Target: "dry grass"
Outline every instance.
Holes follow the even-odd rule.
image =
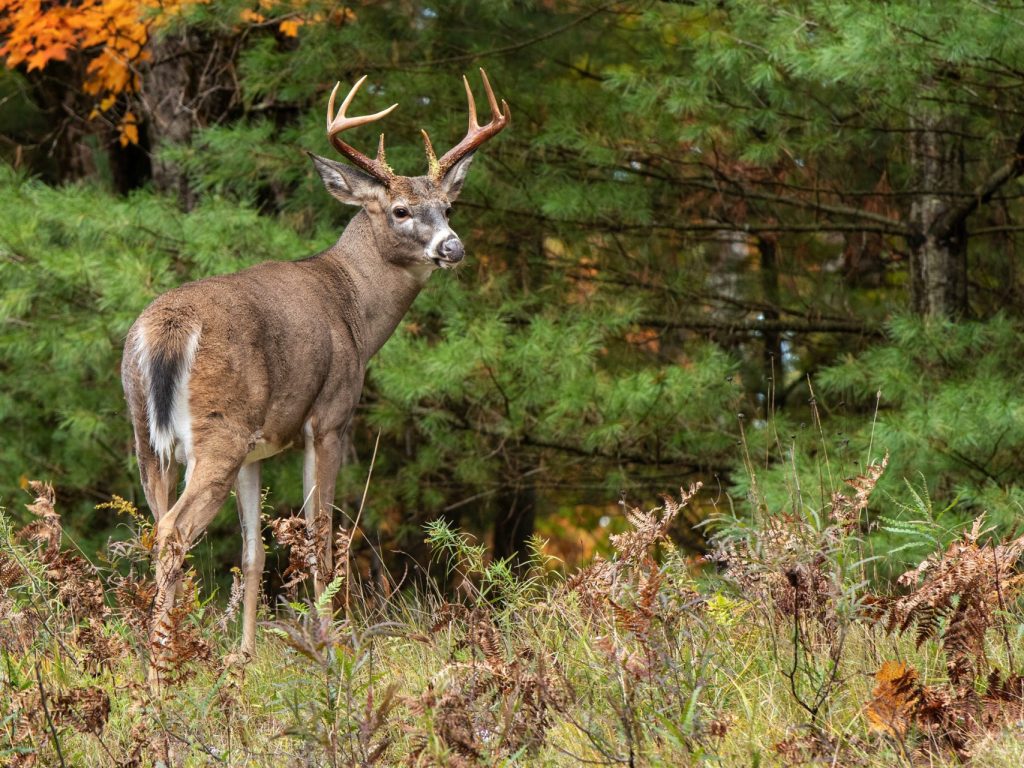
[[[342,568],[320,601],[285,604],[265,621],[256,656],[245,668],[231,665],[237,597],[202,603],[194,575],[186,579],[174,611],[174,643],[167,660],[171,682],[156,699],[145,685],[146,617],[152,593],[149,565],[152,536],[146,519],[119,499],[112,503],[135,520],[136,536],[113,546],[97,567],[62,546],[59,516],[52,489],[36,484],[35,521],[18,533],[0,516],[1,762],[13,766],[273,766],[714,765],[1020,765],[1022,614],[1017,601],[1022,541],[987,542],[980,523],[906,576],[895,595],[872,595],[858,575],[857,535],[883,464],[850,481],[852,492],[832,496],[818,527],[809,519],[778,515],[716,539],[718,568],[698,568],[673,548],[668,533],[696,487],[652,511],[623,510],[630,529],[612,540],[615,553],[561,579],[544,569],[539,552],[526,576],[491,561],[471,539],[436,523],[428,532],[436,551],[458,575],[460,599],[405,594],[336,614],[331,607],[346,578]],[[304,532],[296,529],[289,577],[298,587],[308,564]]]

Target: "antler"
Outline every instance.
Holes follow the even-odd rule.
[[[345,130],[379,120],[387,115],[397,107],[397,103],[386,109],[375,114],[348,118],[345,113],[355,95],[368,76],[364,76],[355,83],[342,103],[338,114],[334,116],[334,104],[340,82],[336,84],[330,96],[327,114],[327,135],[333,146],[353,163],[377,179],[389,185],[396,175],[386,162],[383,133],[380,137],[376,159],[371,159],[340,139],[338,135]]]
[[[428,161],[430,177],[439,182],[455,164],[505,128],[509,123],[511,116],[509,105],[502,99],[500,110],[485,71],[482,67],[480,71],[491,112],[491,121],[482,127],[478,122],[474,97],[467,77],[463,77],[469,107],[468,129],[465,137],[438,161],[434,152],[429,136],[426,131],[422,131]]]

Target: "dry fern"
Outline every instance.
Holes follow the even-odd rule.
[[[876,674],[876,685],[872,693],[874,697],[864,710],[871,730],[891,735],[901,740],[905,737],[921,703],[922,691],[918,682],[917,671],[901,662],[886,661]]]
[[[899,579],[899,584],[913,589],[910,593],[891,602],[887,616],[887,630],[905,632],[915,626],[918,644],[933,638],[940,639],[946,658],[950,680],[966,692],[983,668],[985,661],[985,635],[994,623],[996,613],[1020,592],[1024,579],[1017,566],[1024,550],[1024,535],[1006,543],[980,545],[984,515],[976,519],[971,529],[941,553],[930,555],[916,568],[906,572]]]
[[[608,538],[616,551],[621,562],[634,565],[646,558],[651,548],[659,541],[667,538],[669,528],[679,513],[699,491],[703,484],[698,482],[690,486],[688,490],[680,489],[681,497],[678,502],[667,496],[663,497],[664,507],[642,512],[639,508],[624,508],[625,516],[632,529],[621,534],[612,535]]]
[[[493,621],[488,605],[472,608],[446,602],[438,608],[431,630],[432,636],[445,629],[454,635],[455,648],[469,648],[473,653],[473,663],[453,660],[440,670],[421,695],[406,701],[412,715],[427,716],[432,725],[432,734],[447,752],[443,765],[487,765],[495,759],[523,753],[530,754],[539,748],[552,721],[552,713],[562,710],[568,700],[566,685],[557,673],[552,659],[516,642],[510,633],[503,633]],[[426,751],[432,736],[409,725],[409,737],[414,746],[409,757],[409,765],[433,765]]]
[[[210,662],[213,658],[213,650],[200,628],[192,619],[193,609],[196,603],[197,591],[194,572],[190,570],[184,574],[172,607],[163,626],[153,630],[155,637],[152,643],[158,650],[152,663],[159,672],[161,682],[170,685],[180,685],[195,676],[197,662]]]
[[[850,486],[854,491],[852,498],[840,492],[834,492],[831,497],[830,512],[830,519],[843,530],[848,532],[854,529],[860,522],[862,513],[867,509],[873,491],[889,463],[889,454],[887,452],[881,462],[871,463],[864,474],[845,480],[846,484]]]
[[[288,548],[289,556],[288,565],[281,577],[285,580],[283,587],[294,597],[298,585],[317,572],[316,538],[310,533],[305,517],[298,515],[285,518],[270,519],[269,526],[278,545]]]

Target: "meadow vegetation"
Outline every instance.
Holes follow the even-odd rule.
[[[1024,6],[996,0],[617,0],[359,0],[346,6],[333,0],[0,0],[0,766],[664,765],[1024,765],[1024,613],[1019,522],[1024,503],[1024,272],[1019,269],[1024,168]],[[441,145],[462,135],[466,109],[461,77],[483,67],[515,116],[508,130],[476,158],[452,220],[469,253],[458,272],[434,276],[369,368],[338,481],[335,575],[325,596],[313,601],[297,454],[265,463],[267,568],[256,657],[238,658],[238,525],[227,507],[191,554],[159,690],[145,684],[154,550],[118,374],[125,333],[146,304],[177,285],[274,259],[301,259],[331,246],[353,213],[332,201],[301,151],[325,152],[324,111],[333,85],[368,76],[366,110],[402,104],[387,120],[389,160],[400,174],[423,171],[422,127]],[[376,126],[354,130],[354,146],[375,146]]]
[[[833,488],[798,489],[785,509],[757,503],[754,518],[733,517],[725,504],[712,519],[711,553],[696,559],[674,546],[669,535],[700,488],[694,484],[649,512],[623,504],[624,531],[610,537],[610,553],[563,574],[536,540],[527,564],[490,559],[474,539],[439,520],[425,529],[438,573],[448,575],[447,592],[429,580],[412,589],[371,581],[347,558],[354,533],[339,530],[336,575],[319,601],[302,600],[308,578],[305,529],[279,517],[271,527],[290,552],[288,593],[275,605],[265,604],[257,653],[247,664],[236,656],[235,621],[241,593],[238,573],[229,595],[211,595],[191,571],[174,610],[175,642],[158,693],[145,683],[152,526],[123,498],[110,502],[131,532],[91,562],[62,537],[59,503],[50,485],[31,483],[33,522],[16,531],[9,516],[0,517],[0,645],[3,655],[3,760],[10,766],[288,765],[845,765],[1015,765],[1024,757],[1018,722],[1024,713],[1024,678],[1017,674],[1024,620],[1019,602],[1024,538],[993,538],[982,516],[955,531],[941,528],[929,497],[908,486],[903,514],[892,520],[871,511],[871,497],[890,460],[887,455]],[[866,554],[864,532],[881,525],[910,546],[933,541],[933,551],[889,589],[874,577],[876,556]]]

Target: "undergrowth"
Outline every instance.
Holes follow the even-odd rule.
[[[166,683],[157,696],[146,686],[146,625],[151,597],[151,523],[128,503],[116,498],[110,505],[126,515],[133,533],[92,563],[65,544],[53,488],[33,483],[32,523],[18,531],[0,514],[0,761],[9,766],[196,766],[789,765],[1020,765],[1024,759],[1021,661],[1024,619],[1019,602],[1024,538],[994,541],[981,518],[951,538],[924,516],[871,520],[870,497],[887,464],[887,456],[814,505],[794,505],[781,512],[760,504],[753,520],[723,514],[714,522],[713,553],[699,561],[674,548],[670,534],[699,485],[649,511],[622,506],[627,529],[611,539],[613,553],[563,577],[547,562],[539,541],[525,566],[490,560],[473,539],[437,521],[426,530],[438,564],[449,572],[450,592],[368,594],[346,563],[351,534],[342,530],[334,579],[319,600],[302,602],[296,590],[310,565],[302,526],[277,522],[272,528],[291,550],[289,596],[272,610],[265,605],[256,656],[245,665],[233,654],[241,583],[237,580],[226,600],[202,599],[196,574],[189,574],[177,599]],[[867,577],[875,558],[863,541],[872,525],[885,525],[915,545],[930,540],[933,552],[888,590]]]

